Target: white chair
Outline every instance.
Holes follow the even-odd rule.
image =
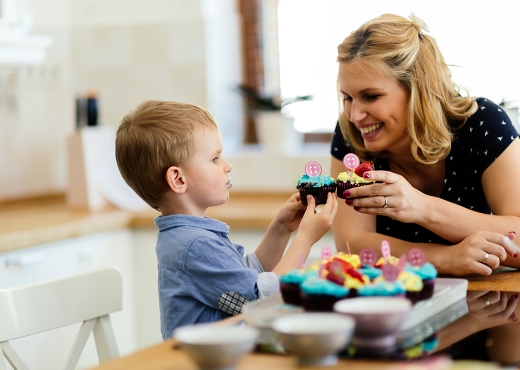
[[[9,342],[11,340],[55,329],[77,323],[83,322],[69,353],[64,368],[66,370],[73,370],[77,364],[91,331],[93,331],[98,355],[100,362],[113,358],[120,357],[110,319],[109,314],[122,309],[122,280],[120,271],[114,267],[110,267],[46,281],[0,290],[0,348],[7,360],[15,370],[28,370],[28,368]],[[0,355],[0,370],[6,369],[3,357]]]

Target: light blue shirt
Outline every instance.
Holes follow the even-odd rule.
[[[228,225],[215,219],[184,215],[156,216],[155,223],[159,230],[156,248],[158,263],[158,280],[162,339],[171,337],[174,329],[180,326],[197,323],[217,321],[241,312],[242,304],[279,292],[279,284],[277,275],[271,272],[264,272],[255,254],[251,253],[244,257],[244,248],[231,242],[228,237],[229,229]]]

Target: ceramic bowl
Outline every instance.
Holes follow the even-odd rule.
[[[355,325],[355,320],[347,316],[334,313],[301,313],[279,318],[273,321],[272,326],[273,330],[277,333],[280,341],[284,348],[291,353],[295,354],[298,358],[299,365],[308,366],[330,365],[337,362],[337,358],[336,354],[346,347],[351,340]]]
[[[357,297],[338,301],[334,306],[334,311],[338,313],[347,315],[354,318],[356,322],[354,337],[354,344],[380,346],[390,346],[395,344],[395,335],[408,316],[412,306],[410,300],[400,297]]]
[[[254,348],[258,333],[256,329],[250,327],[232,326],[217,326],[204,324],[181,327],[175,330],[173,337],[180,343],[180,347],[189,354],[192,359],[198,364],[201,369],[208,370],[232,369],[239,359]]]

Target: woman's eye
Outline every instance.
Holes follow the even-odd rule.
[[[379,95],[365,95],[365,99],[369,101],[375,100],[380,97],[379,96]]]
[[[353,99],[351,97],[347,95],[343,95],[343,101],[349,101]]]

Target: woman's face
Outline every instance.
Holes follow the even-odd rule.
[[[387,151],[401,153],[411,150],[409,145],[410,139],[407,129],[407,113],[409,97],[406,91],[399,85],[397,81],[382,74],[369,65],[361,61],[353,61],[351,62],[341,62],[339,68],[339,83],[344,105],[344,113],[360,132],[363,138],[366,149],[372,152]]]

